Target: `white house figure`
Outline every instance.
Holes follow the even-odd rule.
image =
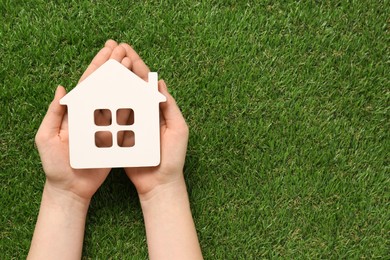
[[[149,72],[147,82],[140,78],[117,61],[110,59],[61,99],[60,103],[68,107],[69,148],[71,168],[94,168],[127,167],[156,166],[160,164],[160,136],[159,103],[166,101],[166,97],[159,92],[157,83],[158,77],[156,72]],[[110,116],[111,121],[101,125],[95,118],[95,112],[103,110],[105,114]],[[126,122],[121,122],[117,115],[119,111],[131,112],[133,120]],[[118,136],[125,134],[133,137],[131,145],[124,145],[118,141]],[[108,145],[99,146],[96,137],[103,133],[108,141]]]

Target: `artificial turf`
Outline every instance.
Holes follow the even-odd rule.
[[[34,143],[34,136],[58,83],[71,90],[92,58],[109,38],[129,43],[136,49],[153,71],[158,71],[180,106],[190,128],[190,137],[185,170],[193,214],[205,259],[254,259],[269,258],[302,259],[328,258],[332,259],[385,258],[389,256],[390,225],[389,156],[389,21],[390,1],[175,1],[20,1],[0,0],[0,210],[0,259],[21,259],[27,255],[38,211],[45,178]],[[88,216],[83,258],[142,259],[148,258],[142,215],[135,189],[120,170],[115,170],[94,197]]]

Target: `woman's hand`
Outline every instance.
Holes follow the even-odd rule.
[[[78,199],[88,203],[91,198],[106,178],[110,170],[109,168],[101,169],[75,169],[71,168],[69,160],[68,125],[67,111],[66,106],[60,105],[59,100],[66,95],[65,89],[60,85],[56,91],[54,99],[51,103],[39,129],[36,135],[36,143],[41,159],[44,171],[46,175],[46,184],[50,189]],[[127,67],[130,65],[129,60],[126,56],[126,51],[123,47],[118,45],[115,41],[109,40],[94,58],[89,66],[81,78],[80,82],[87,77],[109,59],[114,59],[120,62]],[[103,122],[111,119],[102,111],[96,115],[98,120]],[[97,137],[100,143],[112,142],[102,135]]]
[[[81,255],[86,217],[91,197],[101,185],[111,169],[88,169],[78,170],[71,168],[69,160],[68,126],[67,111],[65,106],[60,105],[59,100],[67,93],[63,87],[58,87],[54,97],[36,135],[35,141],[39,152],[46,177],[39,214],[30,249],[28,259],[80,259]],[[130,62],[126,57],[126,52],[124,48],[119,46],[115,41],[109,40],[92,61],[80,80],[82,81],[109,59],[115,59],[128,67]],[[103,122],[111,119],[101,110],[100,113],[96,113],[96,120]],[[112,142],[102,135],[96,138],[99,143]]]
[[[147,199],[152,196],[162,188],[172,183],[178,183],[183,184],[183,170],[187,148],[188,136],[188,127],[173,97],[168,92],[165,82],[161,80],[159,83],[159,91],[167,98],[166,102],[160,104],[160,109],[161,113],[160,120],[161,159],[160,165],[155,167],[125,168],[126,173],[136,187],[141,200]]]
[[[183,171],[188,139],[188,128],[184,119],[173,97],[168,92],[167,87],[164,81],[160,80],[158,84],[159,91],[167,98],[166,102],[160,104],[160,129],[161,151],[161,161],[159,166],[151,167],[125,168],[126,173],[136,187],[141,200],[146,199],[160,188],[170,183],[178,181],[182,182],[183,178]],[[119,44],[126,50],[126,56],[129,60],[130,65],[128,68],[141,78],[147,80],[150,70],[136,52],[127,44],[123,43]],[[128,142],[130,143],[134,141],[132,136],[122,136],[120,140],[124,143]],[[129,115],[123,114],[119,116],[124,118]]]
[[[160,129],[161,151],[161,161],[159,166],[153,167],[125,168],[126,173],[136,187],[139,196],[144,217],[148,245],[149,259],[203,259],[191,213],[189,201],[183,174],[183,170],[187,148],[188,136],[189,131],[186,123],[174,99],[168,92],[165,82],[160,80],[158,86],[161,93],[168,98],[166,102],[160,104]],[[130,69],[140,77],[146,81],[149,69],[135,51],[128,44],[121,44],[126,50],[126,55],[131,61]],[[132,137],[123,136],[123,140],[124,144],[133,142]]]

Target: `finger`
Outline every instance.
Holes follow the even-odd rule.
[[[186,125],[185,120],[181,112],[174,99],[169,93],[167,89],[167,87],[164,81],[160,80],[158,83],[159,90],[167,99],[167,101],[160,104],[161,111],[167,127],[171,127],[175,128],[177,127],[181,127],[184,125]]]
[[[103,47],[93,59],[92,61],[84,73],[81,77],[79,81],[79,83],[81,82],[91,74],[98,68],[107,61],[110,57],[113,51],[110,47]]]
[[[100,132],[96,132],[95,137],[95,145],[98,147],[110,147],[114,144],[112,142],[113,138],[112,137],[112,133],[108,131],[98,131]]]
[[[106,41],[105,46],[105,47],[109,47],[109,48],[113,49],[118,46],[118,43],[115,41],[111,39],[110,39]]]
[[[118,134],[118,145],[122,147],[131,147],[135,145],[134,132],[132,131],[119,131]]]
[[[146,81],[148,80],[148,74],[150,71],[150,69],[148,67],[140,57],[131,46],[125,43],[121,43],[120,46],[122,46],[126,51],[126,56],[131,59],[132,65],[132,71],[137,75]]]
[[[134,122],[134,112],[132,109],[128,109],[124,108],[122,109],[118,109],[116,113],[117,123],[120,125],[132,125]]]
[[[119,45],[120,46],[115,47],[111,54],[110,59],[114,59],[118,61],[120,64],[126,55],[126,51],[123,47]]]
[[[165,119],[163,115],[161,110],[160,109],[159,113],[160,127],[167,125],[166,124]]]
[[[130,58],[126,57],[124,57],[121,63],[122,63],[122,65],[129,69],[130,71],[131,69],[131,67],[132,63]]]
[[[106,126],[111,125],[112,121],[111,115],[111,111],[108,109],[100,109],[94,111],[94,121],[96,125],[101,126]]]
[[[67,131],[68,129],[68,113],[65,113],[63,117],[62,124],[61,122],[60,132],[63,131]]]
[[[120,146],[123,147],[131,147],[135,145],[135,139],[134,132],[130,131],[122,131],[122,135],[121,137],[123,141],[122,141]],[[119,137],[118,135],[118,139],[119,141]]]
[[[130,125],[134,124],[134,111],[131,109],[118,109],[116,113],[117,123],[120,125]],[[123,138],[126,138],[126,135],[123,134],[127,131],[119,131],[118,134],[118,144],[122,144],[123,142]]]
[[[66,106],[64,106],[59,103],[60,99],[66,95],[66,91],[63,86],[58,86],[56,90],[55,95],[53,100],[49,106],[48,110],[44,118],[38,131],[38,133],[39,133],[47,137],[51,137],[57,135],[61,129],[62,121],[64,117],[66,110]]]
[[[100,118],[97,120],[103,125],[111,125],[112,121],[111,115],[111,111],[107,109],[101,109],[99,115]]]

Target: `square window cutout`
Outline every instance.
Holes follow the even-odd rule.
[[[99,131],[95,132],[95,143],[96,147],[101,148],[103,148],[112,147],[113,143],[112,133],[109,131]]]
[[[127,130],[125,131],[118,131],[117,135],[118,145],[118,146],[123,147],[133,147],[135,144],[135,136],[133,131]],[[119,143],[119,140],[123,140],[122,143]],[[121,138],[122,136],[123,138],[123,139]]]
[[[108,109],[96,109],[94,112],[94,122],[96,126],[107,126],[111,125],[112,121],[112,115],[110,110]]]
[[[120,108],[122,109],[118,109],[116,113],[117,123],[119,125],[133,125],[134,123],[134,113],[133,109],[127,108]]]

